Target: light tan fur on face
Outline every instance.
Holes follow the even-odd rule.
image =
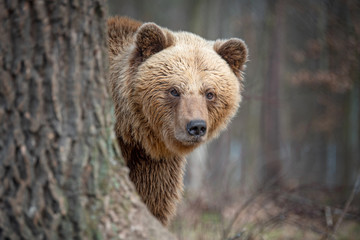
[[[130,169],[130,176],[143,200],[154,215],[165,224],[174,213],[176,202],[180,197],[182,189],[182,180],[184,156],[190,152],[200,144],[215,137],[224,129],[235,114],[240,104],[243,76],[242,71],[247,58],[247,47],[240,39],[220,40],[215,42],[205,40],[198,36],[187,32],[174,32],[151,23],[144,24],[125,18],[110,18],[108,24],[110,67],[110,85],[114,101],[116,118],[115,129],[123,155]],[[186,125],[193,120],[202,120],[206,122],[206,134],[200,137],[189,136]],[[180,96],[171,95],[171,89],[176,89]],[[210,91],[213,95],[212,100],[206,97]],[[155,189],[151,193],[148,189]]]
[[[138,72],[139,80],[135,86],[139,101],[139,105],[143,105],[149,126],[162,141],[163,146],[159,146],[155,149],[161,149],[165,148],[171,151],[167,154],[183,155],[187,154],[200,144],[197,142],[190,146],[186,141],[185,117],[191,118],[190,114],[198,114],[201,118],[207,122],[208,128],[206,136],[202,137],[202,142],[206,141],[215,136],[223,129],[235,113],[239,105],[241,99],[240,90],[241,84],[229,66],[212,48],[212,44],[190,33],[179,33],[175,46],[166,49],[153,56],[139,67]],[[180,98],[177,100],[172,99],[168,91],[174,87],[180,92]],[[212,101],[206,101],[205,95],[208,90],[214,91],[215,99]],[[188,42],[193,42],[193,45],[183,44]],[[189,98],[197,101],[189,103]],[[182,136],[183,142],[179,141],[179,136]],[[156,109],[156,115],[151,111]],[[166,150],[160,153],[165,154]],[[155,157],[156,153],[151,156]],[[158,145],[162,145],[160,141]]]

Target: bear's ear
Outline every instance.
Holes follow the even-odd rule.
[[[214,50],[226,61],[237,76],[239,76],[240,72],[240,71],[244,70],[245,64],[247,62],[248,54],[248,50],[246,44],[240,39],[234,38],[232,38],[228,40],[219,40],[214,43]]]
[[[144,23],[138,30],[136,34],[136,57],[140,58],[138,61],[142,62],[152,55],[172,45],[174,41],[171,33],[167,31],[163,31],[159,26],[153,23]]]

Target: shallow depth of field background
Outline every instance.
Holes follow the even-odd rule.
[[[360,2],[356,0],[200,0],[158,0],[154,1],[138,0],[109,0],[109,15],[125,15],[146,22],[154,22],[168,29],[190,31],[210,40],[235,37],[242,38],[248,45],[250,55],[245,77],[243,100],[237,115],[228,129],[218,138],[189,156],[186,173],[184,198],[171,227],[172,231],[181,239],[359,239],[360,233],[360,149]]]

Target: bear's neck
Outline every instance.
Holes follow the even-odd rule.
[[[181,197],[183,189],[183,171],[186,159],[183,157],[174,157],[170,159],[165,159],[155,160],[150,157],[141,146],[125,143],[119,136],[118,141],[124,158],[130,171],[129,175],[143,201],[147,206],[151,213],[161,221],[165,226],[175,213],[176,205]]]

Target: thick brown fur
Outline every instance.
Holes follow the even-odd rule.
[[[220,131],[224,129],[235,114],[240,103],[243,77],[242,71],[247,60],[247,48],[242,40],[233,38],[229,40],[207,41],[193,34],[185,32],[173,32],[165,28],[160,27],[153,23],[142,23],[126,18],[115,17],[108,20],[108,41],[110,65],[110,85],[114,102],[116,119],[115,130],[122,153],[130,170],[130,177],[142,199],[153,214],[165,225],[175,213],[177,203],[181,197],[183,186],[182,181],[186,155],[202,143],[218,135]],[[190,134],[189,123],[200,120],[205,124],[205,132],[201,135]]]

